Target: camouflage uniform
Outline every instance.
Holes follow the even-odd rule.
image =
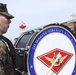
[[[11,57],[10,57],[8,48],[5,42],[3,41],[5,40],[0,40],[0,75],[15,75],[14,72],[12,61]]]

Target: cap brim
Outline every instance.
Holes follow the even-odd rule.
[[[5,16],[9,18],[9,19],[13,19],[14,17],[14,16],[8,13],[4,12],[0,12],[0,14]]]

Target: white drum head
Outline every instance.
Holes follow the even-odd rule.
[[[30,75],[67,75],[65,74],[70,75],[75,75],[76,71],[76,63],[75,65],[76,61],[75,62],[76,54],[75,56],[76,52],[76,42],[75,38],[69,30],[64,27],[58,26],[51,26],[44,28],[34,39],[31,46],[28,58],[28,68]]]

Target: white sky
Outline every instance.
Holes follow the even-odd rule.
[[[40,27],[44,25],[47,25],[49,23],[57,23],[57,22],[59,23],[67,21],[71,19],[71,15],[76,14],[76,0],[0,0],[0,3],[4,3],[7,4],[8,9],[9,13],[10,13],[16,17],[13,19],[12,20],[12,24],[11,22],[10,27],[8,31],[8,32],[4,35],[10,39],[13,39],[19,36],[20,35],[20,31],[19,26],[22,21],[25,22],[26,26],[27,26],[27,30],[32,29],[34,29]]]

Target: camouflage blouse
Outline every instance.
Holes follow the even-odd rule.
[[[6,42],[4,40],[0,40],[0,75],[15,75],[14,72],[12,61],[12,60],[9,54],[9,48],[7,46]]]

